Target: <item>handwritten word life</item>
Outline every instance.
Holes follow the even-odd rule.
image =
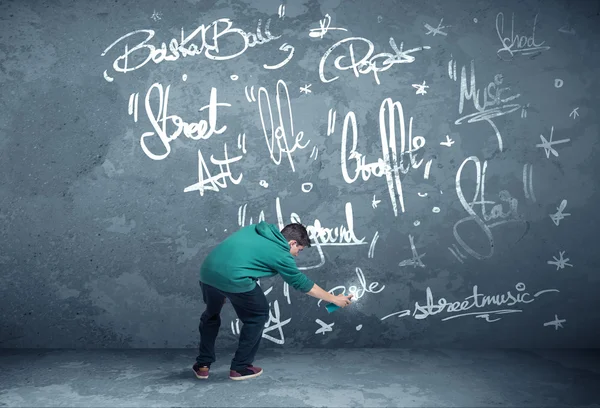
[[[379,112],[379,127],[382,146],[382,156],[375,161],[367,164],[365,155],[357,151],[358,139],[358,131],[356,117],[353,111],[347,113],[343,124],[341,148],[341,166],[343,178],[349,184],[353,184],[360,176],[364,182],[372,177],[385,177],[395,217],[398,215],[398,201],[401,211],[405,212],[402,184],[400,174],[407,174],[410,169],[417,169],[421,166],[424,159],[417,160],[417,152],[425,146],[425,138],[421,136],[412,136],[413,118],[409,120],[407,132],[403,108],[401,102],[393,102],[391,98],[386,98],[381,104]],[[400,148],[398,153],[396,130],[398,126],[400,137]],[[349,124],[351,133],[350,151],[348,149],[348,140]]]
[[[249,48],[268,43],[281,37],[272,35],[269,30],[271,19],[267,20],[263,35],[261,26],[263,21],[258,21],[256,33],[248,33],[239,28],[233,28],[233,22],[227,18],[220,18],[207,25],[202,24],[187,35],[182,27],[180,39],[173,38],[167,43],[163,42],[159,47],[148,43],[155,37],[155,31],[150,29],[137,30],[126,34],[119,38],[111,44],[102,52],[101,57],[105,55],[118,44],[123,43],[123,53],[115,59],[112,66],[116,72],[127,73],[141,68],[151,61],[158,65],[164,61],[172,62],[184,57],[203,55],[210,60],[231,60],[241,55]],[[236,44],[234,52],[224,53],[226,46],[230,42]],[[128,42],[141,35],[146,37],[132,45]],[[130,64],[131,60],[139,62],[135,65]]]
[[[454,235],[457,241],[469,254],[477,259],[483,259],[491,257],[494,252],[494,240],[491,229],[499,225],[509,222],[523,222],[522,218],[518,213],[518,200],[512,197],[508,191],[502,190],[499,194],[499,200],[503,202],[508,207],[506,213],[502,203],[496,204],[496,201],[489,201],[485,199],[485,187],[487,164],[487,159],[482,166],[479,159],[475,155],[465,159],[458,170],[455,178],[456,190],[457,195],[462,206],[469,215],[455,223],[453,230]],[[475,222],[481,229],[484,233],[487,239],[490,251],[486,254],[479,253],[473,249],[463,240],[458,231],[458,227],[467,222]],[[473,163],[475,166],[476,185],[473,200],[469,202],[465,198],[462,187],[463,170],[468,163]],[[480,213],[476,212],[473,207],[477,205],[481,206]],[[486,211],[486,205],[492,205],[489,215]],[[492,224],[488,224],[491,220]]]
[[[550,49],[550,46],[543,46],[545,40],[538,44],[535,42],[535,33],[537,22],[538,14],[535,15],[531,36],[515,34],[514,29],[514,12],[512,16],[511,33],[510,37],[504,37],[504,14],[500,11],[496,17],[496,32],[502,44],[502,48],[498,49],[497,54],[501,57],[507,52],[511,58],[517,53],[521,53],[523,55],[529,55]]]
[[[474,312],[462,313],[472,309],[482,309],[495,306],[506,306],[510,307],[520,304],[528,304],[534,302],[537,298],[543,294],[553,292],[560,292],[556,289],[547,289],[536,292],[532,295],[526,291],[526,285],[520,282],[515,287],[518,291],[513,294],[510,290],[505,293],[493,295],[486,295],[479,293],[477,284],[472,287],[472,295],[467,297],[462,301],[451,302],[442,296],[435,304],[431,289],[427,286],[426,293],[426,305],[421,305],[416,300],[412,314],[415,319],[421,320],[440,313],[453,313],[453,315],[443,318],[442,321],[444,321],[471,315],[477,317],[485,318],[489,323],[500,319],[490,320],[490,315],[494,314],[499,315],[503,314],[521,312],[521,309],[479,310]],[[382,317],[381,321],[393,316],[403,317],[411,315],[411,310],[404,310]]]
[[[367,282],[363,272],[360,268],[356,267],[356,274],[358,278],[360,286],[356,285],[352,285],[347,288],[343,285],[337,286],[327,291],[335,295],[340,294],[347,295],[352,294],[353,296],[352,301],[356,301],[363,297],[367,293],[379,293],[385,289],[385,285],[382,285],[378,290],[377,288],[381,284],[376,281],[372,282],[367,286]],[[319,300],[316,305],[319,305],[323,300]]]
[[[171,148],[170,143],[182,134],[188,138],[194,140],[208,139],[214,134],[222,134],[227,128],[226,124],[220,127],[217,125],[218,107],[231,107],[229,103],[218,102],[217,97],[217,89],[213,87],[210,94],[209,104],[200,108],[199,112],[208,109],[208,120],[202,119],[197,122],[187,123],[180,116],[168,113],[170,85],[163,89],[162,85],[158,83],[154,83],[148,90],[145,97],[145,111],[148,119],[154,131],[144,132],[141,137],[140,142],[142,149],[147,156],[154,160],[163,160],[170,154]],[[160,140],[160,143],[165,151],[156,153],[148,145],[150,140],[157,136]],[[156,92],[157,102],[156,104],[151,100]]]
[[[336,69],[342,71],[351,70],[357,78],[362,74],[366,74],[373,73],[376,83],[380,84],[378,73],[386,71],[396,64],[405,64],[414,62],[415,58],[412,53],[426,49],[430,49],[430,46],[417,47],[404,51],[403,48],[404,42],[398,48],[393,38],[390,38],[389,43],[394,52],[373,54],[375,49],[374,45],[370,40],[360,37],[350,37],[339,41],[329,48],[323,55],[320,61],[319,68],[319,73],[321,81],[325,83],[333,82],[339,78],[338,76],[332,77],[326,77],[325,73],[329,57],[336,49],[347,46],[347,55],[341,55],[335,58],[333,65]],[[364,48],[366,44],[366,51],[359,59],[355,54],[356,48]]]
[[[304,149],[311,141],[309,140],[302,144],[304,132],[300,131],[295,134],[292,106],[287,85],[283,80],[278,80],[276,87],[276,101],[277,111],[275,116],[272,109],[271,100],[267,90],[262,86],[258,91],[258,104],[260,117],[266,144],[272,161],[278,165],[282,162],[282,155],[286,155],[293,173],[295,170],[292,154],[297,149]],[[262,105],[266,104],[268,113],[267,119]],[[287,110],[282,104],[282,98],[286,102]],[[286,123],[289,127],[286,133]],[[293,145],[290,149],[290,143]]]

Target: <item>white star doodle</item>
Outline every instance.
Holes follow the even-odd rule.
[[[563,199],[560,204],[557,208],[557,212],[549,215],[552,220],[556,226],[559,226],[560,221],[566,217],[572,215],[569,213],[563,213],[564,209],[565,209],[567,204],[567,200]]]
[[[411,265],[415,268],[418,266],[424,268],[425,266],[421,260],[421,259],[426,253],[419,255],[414,244],[413,237],[412,235],[409,235],[409,239],[411,246],[411,247],[413,258],[404,260],[399,263],[399,266],[411,266]]]
[[[332,326],[336,323],[327,324],[320,320],[321,319],[316,319],[315,322],[320,324],[322,326],[314,333],[317,334],[321,334],[325,335],[326,332],[332,332]]]
[[[437,27],[438,28],[435,28],[428,24],[424,24],[424,27],[428,29],[428,31],[425,35],[433,34],[434,37],[437,33],[444,36],[448,36],[446,35],[448,34],[440,30],[452,26],[442,26],[443,18],[442,18],[439,23]]]
[[[573,110],[570,114],[569,116],[571,117],[572,115],[573,119],[574,119],[579,116],[578,109],[580,108],[578,107],[574,109]]]
[[[416,94],[425,94],[428,92],[424,89],[430,87],[426,85],[425,86],[426,82],[424,80],[422,84],[412,84],[412,87],[416,89],[417,89]]]
[[[300,92],[305,94],[312,93],[312,91],[308,88],[310,88],[312,84],[306,84],[304,87],[300,87]]]
[[[552,126],[550,135],[549,140],[545,139],[543,135],[539,135],[542,141],[542,143],[536,145],[536,147],[539,147],[544,148],[546,155],[547,158],[549,158],[551,153],[556,157],[560,156],[559,155],[557,151],[552,147],[554,145],[568,142],[571,139],[563,139],[555,141],[553,141],[553,126]]]
[[[154,10],[152,16],[151,14],[151,18],[155,21],[161,20],[162,14]]]
[[[559,319],[557,315],[555,313],[555,319],[552,321],[547,322],[543,324],[544,327],[549,326],[554,326],[556,331],[559,327],[562,328],[564,326],[561,324],[566,322],[566,319]]]
[[[372,204],[372,208],[377,208],[378,204],[382,201],[380,200],[376,200],[376,195],[373,196]]]
[[[555,265],[557,268],[557,270],[566,268],[564,267],[566,266],[573,267],[573,265],[568,263],[569,259],[570,258],[563,259],[563,255],[564,255],[566,251],[559,251],[559,259],[554,256],[553,257],[554,261],[547,261],[547,263],[551,265]]]
[[[440,142],[440,145],[450,147],[456,142],[450,138],[449,135],[446,135],[446,141],[442,142]]]

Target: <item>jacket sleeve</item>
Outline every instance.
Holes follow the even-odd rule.
[[[314,285],[314,282],[301,272],[297,266],[295,261],[291,255],[285,256],[278,260],[277,264],[275,266],[276,271],[280,274],[285,282],[298,291],[305,293],[311,290]]]

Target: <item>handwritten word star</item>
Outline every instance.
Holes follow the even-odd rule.
[[[336,323],[327,324],[320,320],[321,319],[316,319],[315,322],[320,324],[322,326],[314,333],[317,334],[321,334],[325,335],[326,332],[331,332],[332,330],[332,326]]]
[[[422,84],[412,84],[412,87],[416,89],[417,89],[416,94],[423,94],[423,95],[427,93],[425,90],[425,88],[429,88],[429,86],[425,85],[426,83],[424,80]]]
[[[374,195],[373,198],[372,203],[372,207],[373,209],[377,208],[378,204],[382,201],[380,200],[376,200],[376,195]]]
[[[566,268],[564,267],[566,266],[573,267],[573,265],[568,263],[569,259],[570,258],[563,259],[563,255],[564,255],[566,251],[559,251],[559,256],[558,260],[554,255],[553,257],[554,261],[547,261],[548,264],[555,265],[557,268],[557,270]]]
[[[563,139],[555,141],[553,141],[553,125],[552,127],[550,136],[548,141],[543,135],[540,135],[542,142],[541,144],[537,144],[536,147],[539,147],[544,148],[547,158],[549,158],[551,152],[557,158],[559,155],[557,151],[552,147],[554,145],[568,142],[571,139]]]
[[[308,84],[303,87],[300,87],[300,92],[306,94],[311,93],[313,92],[309,89],[312,85],[313,84]]]
[[[424,24],[424,27],[428,29],[428,31],[425,35],[433,34],[434,37],[437,33],[444,36],[448,36],[446,35],[448,34],[442,31],[441,30],[447,27],[452,27],[450,26],[442,26],[443,18],[442,18],[439,23],[437,28],[433,28],[432,26],[428,24]]]
[[[563,329],[563,325],[561,324],[566,322],[566,319],[559,319],[557,315],[555,313],[555,319],[552,321],[547,322],[542,325],[545,326],[554,326],[557,331],[559,327]]]
[[[557,212],[549,215],[552,220],[556,226],[559,226],[560,221],[566,217],[572,215],[569,213],[563,213],[564,209],[565,209],[567,204],[567,200],[563,199],[560,204],[557,208]]]
[[[578,109],[580,108],[578,107],[574,109],[573,110],[570,114],[569,116],[571,117],[572,115],[573,119],[574,119],[579,116]]]
[[[442,142],[440,142],[440,145],[450,147],[456,142],[450,138],[449,135],[446,135],[446,141]]]

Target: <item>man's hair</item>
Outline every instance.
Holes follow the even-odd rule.
[[[309,248],[311,247],[310,241],[307,230],[302,224],[296,223],[292,223],[285,226],[281,231],[282,235],[286,238],[287,241],[296,240],[298,244],[304,247]]]

